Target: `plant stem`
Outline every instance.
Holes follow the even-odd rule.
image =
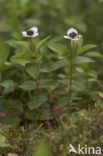
[[[2,98],[6,98],[4,96],[2,87],[0,85],[0,95]],[[0,74],[0,82],[2,82],[2,74]]]
[[[69,93],[68,98],[68,103],[71,99],[72,93],[71,87],[72,85],[72,81],[73,77],[72,79],[73,73],[73,61],[71,59],[69,70],[70,70],[69,75],[69,86],[68,95]]]
[[[33,52],[35,51],[35,47],[34,49],[32,38],[31,37],[30,44],[30,51]]]
[[[86,75],[86,86],[87,94],[89,90],[88,81],[88,75]],[[88,73],[87,69],[86,72]]]
[[[70,86],[69,97],[71,100],[72,90],[71,92],[72,80],[73,68],[72,62],[71,61],[70,70],[70,80],[69,84]]]
[[[69,67],[70,65],[69,70],[70,70],[69,75],[69,91],[68,100],[71,100],[72,94],[72,90],[71,89],[73,77],[74,63],[74,59],[76,51],[74,43],[74,42],[73,40],[72,51],[70,55],[70,62]]]
[[[29,100],[31,101],[32,100],[32,96],[31,91],[28,91]]]
[[[36,85],[36,89],[38,89],[38,79],[35,80]],[[37,100],[37,104],[39,100],[38,96],[38,92],[37,91],[37,97],[36,95],[37,99],[36,97]]]

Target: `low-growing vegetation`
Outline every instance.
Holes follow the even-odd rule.
[[[103,114],[103,94],[102,90],[103,86],[102,71],[103,58],[102,49],[103,51],[102,40],[103,25],[101,15],[102,15],[103,5],[102,1],[96,1],[80,0],[76,1],[70,0],[59,1],[39,0],[34,1],[30,0],[16,1],[0,0],[0,17],[1,21],[0,30],[0,105],[0,156],[57,156],[78,155],[74,153],[69,153],[71,143],[75,148],[79,144],[82,146],[88,145],[94,147],[100,146],[99,147],[103,148],[103,120],[102,122]],[[97,20],[97,15],[99,16]]]

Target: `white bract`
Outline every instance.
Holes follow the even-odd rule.
[[[71,28],[67,31],[67,35],[63,37],[66,39],[75,40],[79,40],[80,37],[82,37],[82,35],[79,35],[77,30],[73,28]]]
[[[31,28],[27,31],[22,31],[23,38],[24,37],[35,37],[39,35],[38,30],[38,28],[37,27],[33,27]]]

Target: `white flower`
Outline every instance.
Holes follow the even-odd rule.
[[[64,38],[72,40],[79,40],[80,37],[82,37],[82,35],[79,35],[77,30],[73,28],[70,28],[67,32],[67,36],[64,36]]]
[[[38,30],[38,28],[37,27],[33,27],[31,28],[27,31],[22,31],[23,37],[35,37],[39,35]]]

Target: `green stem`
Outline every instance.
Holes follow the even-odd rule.
[[[70,65],[69,70],[70,70],[69,75],[69,91],[68,100],[71,100],[72,94],[72,90],[71,89],[73,78],[74,64],[74,59],[76,55],[75,56],[76,51],[75,44],[74,46],[74,41],[71,42],[73,42],[71,55],[70,58],[70,62],[69,67]]]
[[[30,102],[32,100],[32,96],[31,91],[28,91],[28,95]]]
[[[69,98],[71,99],[72,92],[71,88],[72,84],[72,79],[73,69],[73,65],[71,61],[70,70],[70,84],[68,85],[70,85]]]
[[[88,75],[86,75],[86,84],[87,94],[89,90],[88,81]],[[89,72],[87,71],[86,71],[87,73]]]
[[[34,49],[32,38],[31,37],[30,44],[30,51],[33,52],[35,51],[35,47]]]
[[[35,80],[36,86],[36,91],[38,88],[38,79]],[[37,97],[36,95],[37,102],[37,104],[39,100],[38,95],[38,91],[37,93]]]
[[[0,95],[2,98],[6,98],[4,96],[2,87],[0,85]],[[2,82],[2,74],[0,72],[0,82]]]
[[[72,96],[72,90],[71,89],[73,76],[73,63],[71,59],[69,70],[70,70],[69,75],[69,84],[68,97],[68,101],[70,101]]]

